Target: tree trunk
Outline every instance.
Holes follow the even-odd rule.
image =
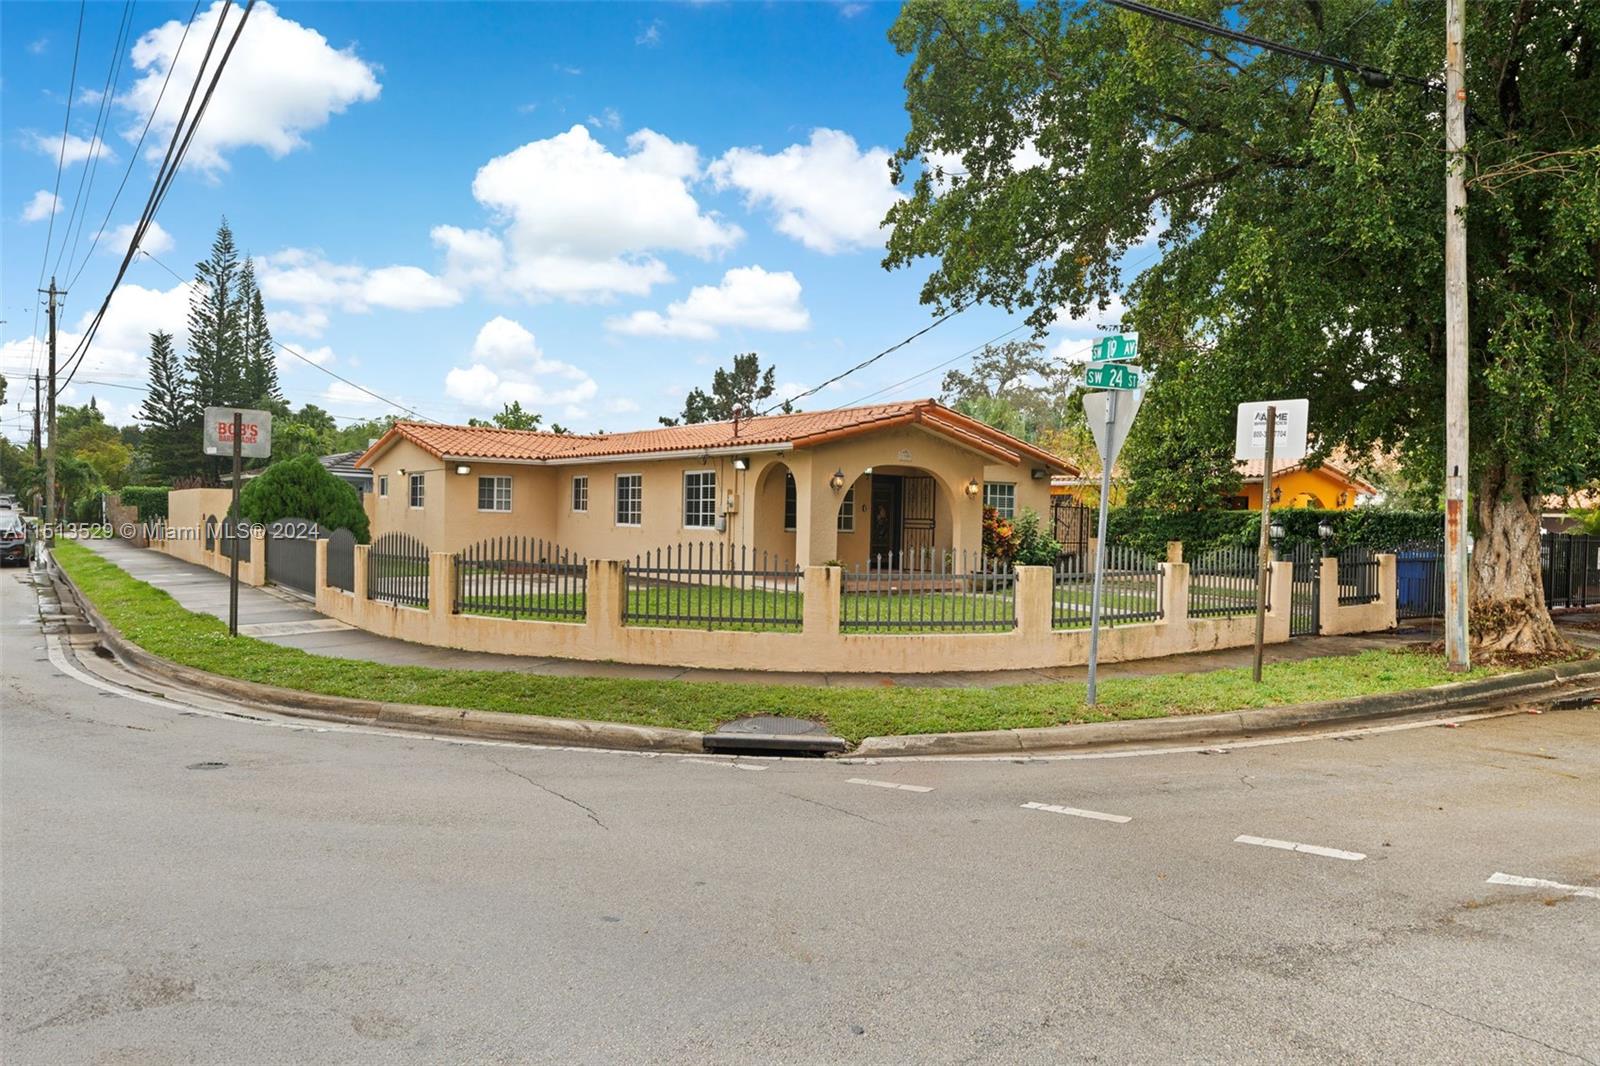
[[[1526,494],[1521,477],[1499,466],[1484,472],[1474,503],[1479,529],[1473,546],[1469,627],[1474,655],[1518,655],[1551,656],[1570,650],[1549,616],[1542,585],[1540,547],[1541,497]]]

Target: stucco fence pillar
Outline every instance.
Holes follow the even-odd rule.
[[[1319,569],[1319,635],[1329,636],[1390,630],[1397,626],[1397,555],[1385,553],[1376,556],[1378,567],[1376,598],[1369,603],[1344,606],[1339,603],[1340,592],[1337,557],[1322,557]]]
[[[451,622],[455,607],[455,555],[448,552],[430,551],[429,556],[428,587],[428,610],[430,617],[429,629],[433,636],[432,643],[444,646],[453,646]]]
[[[803,600],[802,607],[802,633],[812,637],[836,637],[840,631],[842,578],[842,567],[817,565],[806,567],[803,572],[802,583]]]
[[[1168,561],[1160,565],[1163,575],[1163,598],[1161,623],[1176,629],[1187,627],[1189,622],[1190,565],[1181,561]],[[1169,546],[1169,560],[1172,554],[1171,549],[1173,544],[1177,545],[1181,557],[1181,542],[1172,542]]]
[[[250,531],[250,553],[248,561],[241,559],[240,579],[253,587],[260,587],[266,584],[267,545],[266,530],[261,527],[252,525]]]
[[[625,564],[620,560],[590,559],[587,563],[585,599],[585,622],[592,645],[601,656],[615,658],[624,644],[625,636],[623,629],[627,594]]]

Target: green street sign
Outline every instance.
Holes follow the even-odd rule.
[[[1091,362],[1128,362],[1137,358],[1138,350],[1138,334],[1126,334],[1103,337],[1092,343]]]
[[[1088,388],[1132,391],[1141,388],[1141,373],[1139,368],[1113,362],[1102,362],[1088,366],[1085,373],[1085,383]]]

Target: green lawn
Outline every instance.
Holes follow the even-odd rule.
[[[158,656],[222,675],[317,693],[374,700],[709,730],[725,720],[756,713],[788,714],[823,721],[837,734],[853,741],[871,735],[1010,728],[1201,713],[1304,702],[1423,687],[1500,672],[1494,668],[1475,668],[1467,675],[1449,675],[1440,656],[1382,651],[1267,665],[1263,685],[1252,685],[1247,669],[1100,681],[1100,707],[1086,712],[1082,683],[1043,683],[986,689],[889,687],[849,688],[544,677],[505,672],[394,666],[318,656],[248,637],[230,638],[221,619],[187,611],[165,592],[136,579],[82,545],[60,540],[52,549],[58,562],[112,624],[128,638]]]

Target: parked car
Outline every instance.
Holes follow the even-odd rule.
[[[0,510],[0,566],[16,563],[26,565],[28,561],[28,540],[27,529],[20,515],[10,510]]]

